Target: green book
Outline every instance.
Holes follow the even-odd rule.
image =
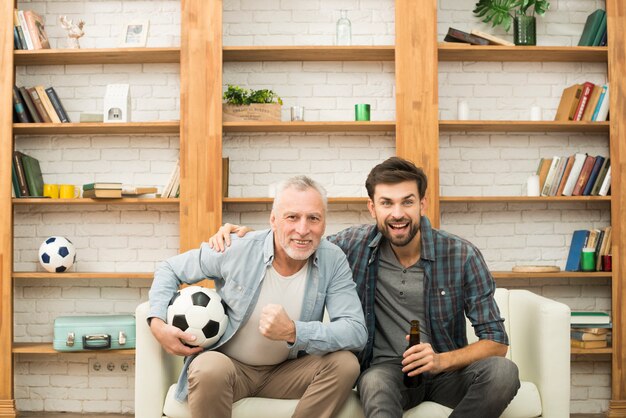
[[[39,162],[38,160],[30,156],[21,153],[21,158],[24,169],[24,172],[29,191],[30,197],[43,197],[43,185],[44,183]]]
[[[606,19],[606,13],[603,9],[598,9],[590,14],[587,19],[580,39],[578,45],[579,46],[592,46],[596,35],[602,23],[602,19]]]
[[[607,17],[605,12],[604,14],[601,21],[597,31],[593,39],[591,46],[600,46],[602,38],[607,29]]]
[[[94,182],[96,183],[91,183],[83,184],[82,188],[85,192],[87,190],[102,189],[113,189],[117,190],[117,189],[121,190],[122,188],[122,183],[112,182]]]
[[[585,311],[571,311],[571,324],[607,324],[611,322],[609,314],[603,312]]]
[[[15,163],[13,163],[12,166],[12,183],[15,196],[16,197],[21,197],[20,189],[16,171],[15,168]]]

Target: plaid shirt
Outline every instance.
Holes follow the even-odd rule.
[[[428,217],[422,216],[420,221],[421,243],[421,257],[424,267],[424,311],[433,349],[437,352],[447,352],[467,346],[465,315],[469,319],[479,339],[485,339],[508,345],[508,339],[499,310],[494,299],[495,283],[480,252],[473,244],[454,235],[432,228]],[[359,355],[362,371],[368,367],[372,359],[375,328],[375,319],[374,308],[380,244],[383,237],[378,231],[375,225],[363,225],[348,228],[327,238],[346,253],[364,312],[368,331],[367,345]]]

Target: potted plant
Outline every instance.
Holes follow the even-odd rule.
[[[253,90],[247,89],[229,84],[227,89],[223,96],[225,102],[223,105],[223,121],[254,120],[271,120],[280,121],[282,100],[276,93],[269,89]]]
[[[543,16],[550,7],[550,3],[546,0],[479,0],[476,4],[473,13],[485,23],[492,22],[492,26],[500,25],[508,32],[513,21],[514,31],[514,43],[517,45],[536,45],[536,19],[535,15]]]

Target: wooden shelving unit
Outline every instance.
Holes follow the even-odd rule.
[[[15,135],[40,135],[63,134],[69,135],[82,134],[101,134],[105,135],[134,134],[178,134],[180,130],[180,121],[158,121],[156,122],[138,122],[116,123],[20,123],[13,124],[13,131]]]
[[[72,355],[72,353],[59,352],[53,349],[52,343],[48,342],[42,343],[13,343],[12,353],[16,354],[55,354]],[[112,350],[98,350],[99,353],[105,353],[109,355],[131,356],[135,356],[135,349],[129,349],[119,350],[116,349]]]
[[[588,349],[576,348],[572,347],[571,350],[571,355],[603,355],[612,354],[613,351],[611,347],[601,348],[592,349]]]
[[[130,64],[169,63],[176,63],[180,62],[180,48],[174,47],[168,48],[102,48],[80,49],[52,49],[30,50],[19,50],[13,51],[15,66],[21,66],[44,65],[69,65],[92,64]]]
[[[551,121],[485,121],[479,120],[467,121],[443,120],[439,122],[440,132],[454,132],[458,131],[471,132],[570,132],[593,133],[609,133],[609,122],[573,122]]]
[[[12,279],[33,279],[37,280],[48,279],[58,280],[75,279],[105,279],[110,280],[133,279],[152,280],[154,276],[154,272],[72,272],[57,273],[39,272],[28,272],[21,271],[17,272],[12,272]]]
[[[608,52],[608,47],[574,47],[564,46],[560,47],[552,46],[532,46],[516,47],[488,45],[489,46],[480,46],[450,43],[439,43],[438,47],[439,61],[503,61],[534,62],[607,62]]]
[[[270,61],[393,61],[395,57],[395,47],[391,45],[389,46],[227,46],[223,48],[223,62],[247,62]]]
[[[135,205],[139,204],[162,205],[177,205],[181,202],[179,198],[102,198],[95,199],[89,198],[63,199],[34,198],[13,198],[12,201],[15,206],[28,205],[36,206],[43,205],[113,205]]]
[[[382,132],[387,131],[391,132],[395,131],[395,122],[391,121],[373,121],[365,122],[343,121],[295,122],[275,122],[253,121],[244,121],[240,122],[223,122],[223,131],[226,132]]]

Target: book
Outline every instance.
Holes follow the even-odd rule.
[[[174,197],[176,191],[171,190],[174,188],[176,180],[176,176],[179,175],[180,165],[180,161],[178,160],[172,172],[166,185],[165,185],[161,195],[162,198]]]
[[[580,341],[572,339],[571,340],[571,347],[578,348],[589,348],[587,349],[595,348],[604,348],[608,346],[608,344],[606,340],[600,341]]]
[[[88,190],[84,190],[82,194],[82,198],[122,198],[122,189],[90,189]]]
[[[557,166],[556,172],[549,190],[549,196],[556,196],[561,183],[564,172],[568,163],[569,157],[560,157],[559,163]]]
[[[20,123],[29,123],[30,121],[28,115],[26,111],[26,107],[22,99],[17,86],[13,86],[13,108],[16,115]]]
[[[581,121],[585,109],[590,96],[595,87],[594,83],[586,82],[583,85],[578,105],[575,111],[575,115],[573,120],[577,121]]]
[[[606,86],[606,91],[603,97],[601,102],[599,103],[599,107],[598,112],[596,116],[595,121],[606,121],[609,112],[610,100],[610,87],[608,83]]]
[[[600,170],[606,159],[599,155],[595,157],[595,161],[590,174],[587,182],[582,193],[585,196],[589,196],[599,174]]]
[[[605,177],[609,167],[610,167],[610,158],[606,158],[603,163],[600,169],[596,178],[593,186],[591,190],[590,195],[596,196],[599,194],[599,190]]]
[[[21,157],[22,153],[18,151],[14,151],[13,156],[13,165],[15,168],[16,173],[20,190],[20,197],[28,197],[30,196],[27,184]]]
[[[600,87],[600,95],[596,104],[592,117],[592,121],[596,121],[601,105],[602,102],[607,91],[607,84],[605,84]]]
[[[488,40],[490,44],[496,45],[509,46],[515,46],[514,42],[510,42],[495,36],[491,34],[487,33],[474,29],[469,33],[472,35]]]
[[[20,45],[22,50],[26,50],[28,49],[21,24],[18,15],[18,10],[14,8],[14,25],[20,40]]]
[[[21,44],[21,43],[17,28],[16,26],[13,27],[13,31],[14,49],[17,50],[22,50],[23,48]]]
[[[222,197],[228,197],[229,175],[229,157],[223,157],[222,160]]]
[[[568,157],[567,163],[560,182],[559,186],[555,195],[557,196],[561,196],[562,194],[572,169],[575,159],[575,155],[571,155],[573,156]]]
[[[62,123],[45,91],[44,87],[40,85],[34,86],[34,88],[38,94],[39,98],[52,122],[53,123]]]
[[[35,12],[31,10],[26,10],[28,11],[24,11],[24,18],[26,22],[30,34],[34,49],[49,49],[50,47],[48,37],[45,31],[44,21],[40,15]]]
[[[15,163],[12,163],[12,175],[13,197],[21,197],[20,188],[19,184],[15,167]]]
[[[43,197],[43,185],[44,183],[42,175],[39,161],[35,158],[22,153],[20,156],[22,163],[26,180],[28,186],[29,192],[30,197]]]
[[[27,88],[27,90],[30,95],[34,105],[41,119],[45,123],[51,123],[52,121],[45,108],[39,96],[39,94],[34,87],[30,88]]]
[[[577,230],[573,233],[568,256],[565,268],[566,271],[580,271],[580,267],[581,253],[586,244],[589,234],[589,230]]]
[[[468,43],[474,45],[489,45],[489,40],[485,39],[457,29],[450,27],[444,39],[445,42]]]
[[[556,174],[558,167],[560,163],[561,157],[555,155],[552,159],[546,178],[541,191],[541,196],[549,196],[549,191],[552,185],[553,180]]]
[[[62,123],[67,123],[71,122],[56,92],[53,87],[47,87],[45,91],[53,107],[59,118]]]
[[[611,330],[610,328],[599,327],[583,328],[576,327],[572,327],[571,330],[573,332],[578,332],[587,334],[604,335],[608,334]]]
[[[582,121],[591,121],[596,108],[604,86],[598,86],[600,85],[594,87],[589,98],[582,116]]]
[[[588,16],[585,23],[581,37],[578,43],[578,46],[593,46],[593,42],[596,34],[598,31],[601,24],[602,20],[606,18],[606,12],[601,9],[597,9]]]
[[[156,191],[158,191],[156,187],[139,187],[126,185],[122,185],[122,195],[129,195],[133,196],[145,194],[153,194],[158,192]],[[103,189],[99,189],[97,190],[101,190]]]
[[[555,117],[555,121],[564,121],[573,120],[579,101],[580,97],[582,93],[582,84],[575,84],[571,86],[564,89],[557,110]]]
[[[579,176],[588,154],[578,153],[574,156],[574,162],[565,186],[563,190],[562,195],[567,196],[571,196],[577,180]]]
[[[572,196],[581,196],[584,189],[586,185],[592,170],[595,163],[595,157],[587,155],[587,156],[581,170],[573,190],[572,192]]]
[[[606,175],[598,193],[598,195],[603,196],[607,196],[609,192],[611,185],[611,167],[609,167],[607,171]]]
[[[604,312],[594,311],[571,311],[571,324],[607,324],[611,323],[609,314]]]
[[[22,98],[22,99],[25,104],[29,114],[31,120],[36,123],[41,123],[42,121],[37,110],[33,101],[30,95],[25,87],[19,87],[18,89]]]
[[[20,22],[20,26],[24,35],[25,42],[28,50],[34,50],[34,47],[31,39],[31,35],[28,29],[28,27],[25,18],[24,13],[21,9],[17,11],[19,22]]]
[[[591,46],[600,46],[603,37],[606,32],[607,28],[607,18],[606,11],[603,15],[598,28],[593,39]]]
[[[97,189],[98,190],[122,190],[122,183],[120,182],[96,182],[92,183],[89,183],[83,184],[82,188],[84,191]]]
[[[540,190],[542,190],[552,163],[552,159],[550,158],[542,158],[538,169],[539,180]]]
[[[607,333],[599,334],[584,332],[573,329],[571,332],[571,339],[579,341],[606,341]]]

